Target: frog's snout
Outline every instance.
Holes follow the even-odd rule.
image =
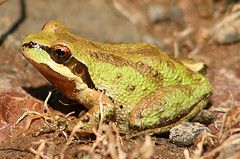
[[[20,47],[20,49],[22,53],[23,56],[26,57],[28,53],[28,49],[25,44],[22,44]]]
[[[21,44],[20,49],[23,55],[26,57],[26,55],[30,52],[28,50],[32,48],[37,47],[37,43],[36,43],[32,41],[27,41],[23,40],[23,42]]]
[[[21,53],[22,51],[23,55],[26,50],[26,43],[21,43],[20,47]]]
[[[28,44],[29,45],[30,44],[26,43],[22,43],[20,47],[21,50],[23,54],[24,54],[28,47],[29,48]]]

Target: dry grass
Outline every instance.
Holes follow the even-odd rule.
[[[145,142],[135,145],[132,149],[127,152],[123,150],[123,142],[121,137],[119,134],[118,130],[114,124],[110,125],[112,126],[106,125],[102,125],[99,129],[94,131],[95,136],[96,134],[96,139],[92,145],[84,145],[86,146],[79,147],[79,151],[87,152],[87,155],[84,157],[88,156],[89,158],[96,159],[100,158],[119,159],[135,159],[139,158],[146,159],[150,158],[153,154],[154,150],[154,147],[150,136],[146,136]]]

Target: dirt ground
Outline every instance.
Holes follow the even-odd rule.
[[[240,88],[240,3],[236,0],[124,0],[33,0],[16,0],[8,1],[0,0],[0,65],[0,141],[0,158],[86,158],[127,158],[132,159],[137,158],[200,159],[210,159],[214,158],[221,159],[228,158],[235,159],[240,158]],[[207,126],[212,132],[199,135],[192,146],[185,147],[176,145],[169,140],[168,134],[148,136],[142,136],[127,140],[121,138],[116,127],[112,126],[111,129],[105,125],[95,131],[95,135],[87,137],[79,137],[71,138],[74,133],[68,134],[60,130],[49,130],[44,132],[47,124],[43,119],[33,119],[34,117],[46,114],[46,101],[52,113],[65,115],[73,111],[79,112],[84,109],[58,92],[47,81],[22,55],[19,47],[22,39],[28,34],[40,31],[43,25],[50,20],[58,20],[67,25],[72,32],[96,40],[107,42],[153,42],[174,57],[184,59],[192,59],[204,62],[208,66],[207,75],[212,84],[213,88],[209,110],[214,114],[215,119]],[[54,125],[54,123],[48,123],[58,128],[65,125]],[[49,99],[48,92],[53,91]]]

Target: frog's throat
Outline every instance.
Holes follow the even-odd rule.
[[[76,98],[76,96],[79,90],[76,89],[76,82],[72,79],[68,79],[70,78],[65,77],[57,72],[53,71],[48,65],[44,64],[40,64],[31,59],[28,58],[28,60],[43,76],[59,90],[65,94],[68,98],[75,100]]]

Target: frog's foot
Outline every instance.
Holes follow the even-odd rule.
[[[26,132],[30,128],[32,123],[37,120],[39,119],[43,119],[46,124],[46,125],[41,126],[31,134],[35,137],[44,134],[54,133],[57,137],[61,134],[65,136],[67,139],[67,134],[74,132],[74,133],[79,135],[82,136],[86,136],[92,134],[93,134],[93,130],[94,126],[89,121],[93,122],[91,121],[93,120],[88,120],[93,118],[91,116],[88,112],[84,115],[78,120],[70,119],[72,118],[68,115],[64,116],[63,114],[56,114],[48,110],[46,113],[41,113],[33,111],[27,111],[26,109],[26,111],[18,120],[15,124],[16,125],[25,118],[28,117],[26,123],[24,130],[17,135],[18,136]]]
[[[31,126],[31,125],[35,120],[40,119],[44,119],[45,122],[47,126],[43,126],[33,133],[34,136],[37,136],[41,134],[44,134],[57,131],[60,132],[64,132],[62,131],[68,130],[68,128],[75,124],[70,118],[65,116],[61,114],[55,114],[48,110],[47,112],[43,113],[38,112],[34,111],[30,111],[26,110],[24,113],[18,120],[15,124],[15,126],[19,124],[24,118],[29,117],[31,117],[27,119],[25,127],[22,132],[17,135],[20,135],[26,132]]]
[[[48,110],[46,113],[41,113],[33,111],[26,111],[19,119],[16,123],[15,125],[16,125],[27,116],[31,118],[27,119],[26,125],[24,129],[19,135],[27,131],[30,127],[33,122],[34,121],[38,119],[44,119],[46,126],[41,127],[32,134],[35,136],[54,132],[58,134],[63,134],[66,136],[67,132],[73,132],[79,135],[80,136],[87,136],[94,133],[93,129],[98,129],[98,128],[102,123],[106,121],[106,120],[112,112],[113,111],[112,106],[114,105],[107,103],[109,104],[102,104],[94,106],[86,113],[83,116],[76,120],[71,119],[69,115],[64,116],[63,114],[56,114]]]
[[[53,132],[57,134],[62,134],[66,136],[67,132],[72,130],[72,127],[74,127],[76,123],[74,122],[76,121],[72,120],[68,117],[61,115],[55,115],[54,114],[50,116],[49,115],[41,117],[42,118],[47,121],[47,125],[40,128],[33,133],[33,136],[38,136],[44,134],[51,133]]]

